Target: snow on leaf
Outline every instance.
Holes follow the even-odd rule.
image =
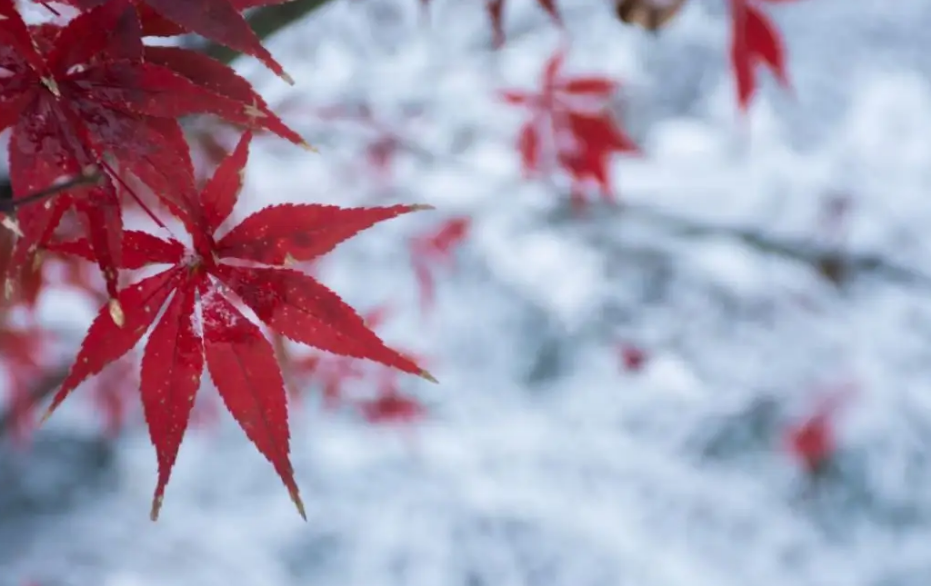
[[[208,292],[204,295],[203,308],[206,359],[209,372],[227,408],[256,447],[272,464],[285,485],[301,516],[306,520],[306,515],[293,474],[290,456],[287,399],[282,375],[275,356],[274,349],[255,324],[246,319],[234,305],[218,294]]]
[[[196,289],[192,281],[177,289],[163,316],[155,327],[146,345],[142,361],[140,389],[145,417],[152,442],[155,447],[158,461],[158,480],[153,498],[151,520],[157,520],[167,483],[190,418],[204,365],[203,340],[195,328],[194,320]]]

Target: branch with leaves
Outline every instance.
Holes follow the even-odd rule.
[[[286,83],[294,82],[261,40],[328,3],[323,0],[60,0],[79,11],[67,24],[27,25],[13,0],[0,0],[0,95],[0,131],[10,128],[10,185],[1,211],[16,219],[17,237],[10,239],[2,275],[5,292],[27,312],[34,311],[44,255],[53,254],[94,264],[105,283],[100,311],[89,327],[75,362],[65,371],[44,376],[31,396],[34,401],[58,389],[46,417],[80,384],[121,360],[150,332],[142,353],[139,390],[159,469],[150,515],[156,519],[204,372],[210,372],[226,407],[254,445],[271,462],[302,516],[304,512],[290,462],[288,417],[280,359],[262,327],[277,336],[351,359],[365,359],[436,382],[415,360],[386,345],[356,311],[310,274],[293,269],[291,263],[315,260],[358,232],[394,217],[429,207],[416,204],[358,208],[303,204],[272,205],[245,218],[221,238],[216,231],[230,215],[241,190],[252,133],[260,131],[306,149],[311,147],[269,107],[261,95],[228,65],[238,52],[254,57]],[[606,193],[610,192],[609,161],[614,154],[640,152],[607,112],[584,112],[574,102],[606,99],[616,85],[597,78],[564,79],[559,68],[564,57],[558,53],[545,67],[541,93],[509,93],[504,98],[527,109],[530,117],[519,139],[527,179],[552,164],[571,181],[573,198],[578,204],[584,184],[594,182]],[[788,85],[781,40],[761,7],[778,0],[728,0],[732,19],[730,59],[740,108],[746,109],[754,93],[756,65],[766,65],[783,85]],[[208,113],[244,132],[235,148],[200,189],[180,118]],[[191,236],[192,244],[123,227],[126,202],[134,202],[157,229],[174,220]],[[436,259],[465,236],[469,223],[454,222],[425,240],[417,252]],[[486,1],[495,47],[505,43],[504,0]],[[208,44],[201,50],[148,42],[148,38],[198,34]],[[555,25],[562,27],[564,14],[557,0],[536,0]],[[169,268],[125,286],[121,278],[155,263]],[[574,148],[543,149],[566,131],[575,139]],[[795,250],[747,235],[737,234],[753,245],[791,252]],[[620,19],[640,22],[619,5]],[[149,206],[140,190],[160,205]]]

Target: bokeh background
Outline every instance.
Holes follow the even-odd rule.
[[[303,523],[273,471],[221,408],[208,381],[198,401],[198,422],[185,439],[158,524],[147,519],[157,463],[141,418],[131,377],[113,376],[125,418],[116,431],[107,424],[108,404],[80,389],[46,425],[22,438],[5,417],[0,445],[0,586],[80,586],[396,586],[927,586],[931,581],[931,67],[931,4],[924,0],[801,0],[767,8],[785,36],[792,90],[785,93],[764,73],[761,92],[746,116],[739,116],[727,62],[729,19],[723,0],[691,0],[675,22],[655,36],[617,22],[607,1],[561,0],[570,46],[565,73],[606,75],[623,83],[613,106],[645,156],[616,158],[612,167],[621,206],[595,202],[579,215],[570,207],[566,184],[522,179],[515,141],[524,113],[495,96],[503,88],[534,89],[543,65],[561,43],[560,32],[532,0],[509,0],[504,20],[508,43],[495,52],[482,1],[434,0],[425,19],[417,0],[333,0],[269,38],[266,44],[298,83],[291,88],[245,57],[233,63],[320,152],[311,155],[273,137],[256,138],[237,215],[279,201],[361,205],[423,202],[438,208],[382,224],[347,243],[313,267],[321,279],[363,312],[389,308],[378,331],[396,347],[423,357],[441,385],[401,376],[391,383],[425,410],[415,420],[373,420],[364,410],[323,405],[323,379],[307,377],[292,408],[293,460],[309,515]],[[44,292],[38,313],[59,341],[49,367],[71,360],[97,302],[65,286]],[[451,248],[451,265],[433,264],[435,302],[424,310],[410,245],[455,218],[469,218],[468,236]],[[189,127],[201,166],[209,171],[212,151],[234,145],[237,131],[197,119]],[[792,440],[815,426],[832,438],[815,473]],[[361,402],[379,392],[385,373],[366,366],[341,389]],[[843,405],[818,422],[822,404],[839,396]]]

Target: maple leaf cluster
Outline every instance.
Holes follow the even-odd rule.
[[[563,77],[562,70],[567,56],[566,46],[561,46],[548,60],[541,75],[539,91],[532,93],[506,89],[499,94],[506,103],[524,108],[531,115],[520,129],[516,144],[525,178],[550,177],[553,171],[560,171],[570,178],[570,196],[575,209],[582,209],[586,201],[586,186],[593,183],[606,201],[614,201],[616,197],[610,172],[612,154],[640,155],[640,149],[621,128],[610,111],[610,100],[620,86],[617,81],[601,76]],[[778,82],[785,87],[789,86],[784,49],[779,33],[759,5],[787,3],[795,0],[729,0],[731,19],[730,67],[734,75],[738,107],[747,110],[757,89],[756,66],[768,66]],[[616,11],[622,22],[642,25],[653,31],[666,24],[684,6],[684,0],[616,0]],[[503,43],[502,15],[504,0],[488,0],[487,5],[491,17],[496,47]],[[554,1],[537,0],[559,25],[562,19]]]
[[[264,208],[227,229],[241,190],[252,135],[273,134],[305,149],[311,147],[276,115],[250,84],[226,64],[191,49],[146,43],[146,39],[192,33],[256,58],[286,82],[294,82],[243,18],[243,11],[286,0],[58,0],[77,14],[65,23],[26,24],[14,0],[0,0],[0,131],[9,130],[9,164],[13,198],[0,203],[0,274],[4,296],[0,341],[15,410],[27,413],[32,407],[26,389],[43,371],[49,336],[38,325],[33,312],[41,291],[51,286],[75,286],[100,302],[100,309],[45,417],[85,381],[95,384],[93,394],[108,415],[110,430],[118,428],[125,409],[122,389],[137,386],[159,467],[151,515],[155,520],[206,369],[227,408],[259,451],[270,461],[302,514],[303,508],[290,462],[286,378],[314,374],[329,399],[344,398],[343,382],[361,378],[357,358],[384,366],[374,380],[379,395],[354,401],[360,415],[372,422],[418,419],[425,409],[398,389],[397,372],[433,379],[412,355],[392,349],[373,331],[378,316],[364,318],[312,275],[295,269],[293,263],[310,263],[355,234],[385,220],[427,207],[415,205],[345,208],[312,204],[286,204]],[[565,46],[546,62],[539,92],[504,90],[500,97],[528,113],[517,142],[525,177],[537,178],[557,172],[569,180],[573,203],[582,205],[592,184],[608,200],[616,198],[609,168],[614,154],[640,154],[608,107],[620,84],[601,76],[565,77]],[[781,38],[760,7],[791,0],[729,0],[732,19],[731,63],[740,107],[746,109],[756,89],[755,66],[767,65],[781,84],[789,86]],[[411,238],[410,255],[424,310],[434,303],[436,268],[451,266],[455,248],[468,237],[473,219],[453,216],[434,231]],[[213,175],[199,182],[180,118],[205,114],[242,133],[231,153],[215,142],[203,141],[217,167]],[[485,0],[496,48],[505,44],[505,0]],[[385,134],[369,152],[370,162],[384,171],[401,143]],[[124,229],[128,211],[140,212],[151,220],[152,232]],[[565,22],[556,0],[536,0],[542,10],[561,28]],[[302,362],[286,353],[287,342],[306,345],[318,351]],[[53,284],[45,268],[51,257],[62,263],[64,278]],[[665,24],[683,3],[675,9],[647,22]],[[629,0],[618,0],[618,14],[631,15]],[[21,324],[8,319],[16,309],[30,316]],[[96,281],[83,269],[88,261],[100,269]],[[626,360],[634,371],[644,359]],[[179,238],[168,224],[186,233]]]
[[[286,204],[264,208],[224,231],[242,189],[252,132],[268,131],[305,148],[307,144],[275,115],[248,82],[223,63],[185,48],[146,45],[144,38],[193,32],[259,58],[279,76],[288,77],[240,16],[243,9],[271,3],[267,0],[67,0],[79,13],[65,24],[26,25],[12,0],[0,0],[0,130],[10,128],[9,155],[13,196],[0,266],[7,302],[32,310],[43,284],[43,261],[52,255],[96,263],[103,278],[102,306],[88,331],[74,363],[45,414],[46,418],[83,382],[107,369],[113,378],[133,379],[131,352],[146,337],[137,381],[143,410],[159,465],[151,516],[155,520],[206,369],[227,408],[259,451],[272,463],[302,515],[303,508],[290,461],[288,414],[284,379],[274,349],[263,327],[277,335],[339,356],[371,360],[397,370],[433,380],[415,361],[387,346],[349,305],[310,275],[288,267],[291,263],[315,260],[355,234],[385,220],[428,207],[414,204],[352,209],[312,204]],[[178,118],[193,114],[210,114],[245,130],[234,150],[223,159],[201,190],[196,184],[190,150]],[[1,336],[15,390],[36,371],[34,332],[4,329]],[[131,201],[152,219],[154,232],[123,229],[126,201]],[[179,239],[167,224],[169,220],[182,227],[188,238]],[[121,408],[110,405],[117,425]],[[158,215],[146,198],[157,201]],[[104,405],[115,397],[102,394]]]

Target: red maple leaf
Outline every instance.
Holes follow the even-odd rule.
[[[143,18],[146,36],[173,36],[189,32],[195,33],[223,45],[259,59],[270,69],[289,83],[294,83],[280,65],[262,45],[260,39],[240,13],[245,9],[282,3],[286,0],[62,0],[62,3],[87,11],[108,3],[133,3],[138,6],[139,13]]]
[[[618,350],[623,368],[627,371],[636,373],[641,371],[645,365],[648,358],[647,352],[640,346],[627,342],[623,342],[618,345]]]
[[[22,281],[18,272],[28,266],[36,249],[48,242],[67,209],[78,209],[112,297],[117,292],[116,274],[121,262],[122,218],[116,184],[125,185],[119,174],[125,171],[140,179],[174,209],[191,197],[193,171],[186,143],[176,117],[194,113],[210,112],[249,126],[268,127],[295,142],[303,141],[272,115],[243,79],[212,61],[180,49],[143,47],[139,20],[133,7],[120,0],[104,3],[77,16],[64,27],[45,25],[29,30],[10,0],[0,0],[0,66],[11,73],[0,79],[0,130],[12,126],[10,145],[11,180],[17,199],[47,187],[60,177],[85,173],[92,167],[107,171],[102,184],[79,193],[72,190],[57,195],[51,205],[24,206],[17,216],[24,235],[17,243],[6,273],[7,283]]]
[[[281,267],[292,253],[306,257],[320,256],[364,228],[424,206],[400,206],[353,209],[311,204],[270,206],[250,215],[218,239],[214,232],[229,217],[238,198],[251,134],[245,133],[231,155],[224,160],[199,196],[187,199],[181,215],[194,243],[190,250],[178,241],[136,231],[124,231],[121,269],[136,269],[155,264],[169,265],[166,269],[125,288],[95,317],[68,376],[47,410],[46,418],[79,384],[134,348],[165,308],[151,333],[143,353],[140,379],[143,408],[158,460],[158,480],[153,499],[152,518],[157,518],[164,492],[182,440],[205,365],[226,406],[259,451],[271,462],[303,516],[303,509],[290,462],[285,384],[272,346],[257,325],[247,319],[237,305],[237,298],[272,330],[292,340],[340,355],[370,359],[400,370],[435,380],[414,362],[385,345],[356,312],[334,293],[307,274]],[[92,260],[96,253],[87,239],[57,244],[54,249]]]
[[[503,25],[503,17],[505,0],[486,0],[486,11],[488,15],[492,26],[493,40],[493,47],[500,48],[505,43],[505,35]],[[550,15],[552,19],[557,25],[562,26],[562,20],[556,5],[555,0],[536,0],[539,6]]]
[[[834,455],[837,449],[835,422],[841,408],[847,405],[857,392],[857,387],[852,381],[827,388],[824,395],[819,398],[812,414],[800,421],[789,426],[785,433],[784,440],[788,452],[799,461],[808,474],[817,474]]]
[[[456,217],[448,220],[441,225],[439,229],[427,234],[413,239],[410,244],[412,264],[419,287],[421,299],[421,308],[425,311],[432,308],[435,298],[435,286],[433,272],[433,267],[437,265],[444,265],[451,267],[455,250],[467,237],[471,226],[471,219],[467,217]]]
[[[394,389],[379,394],[377,398],[360,401],[357,405],[361,414],[369,423],[378,425],[393,424],[409,424],[414,423],[424,418],[427,412],[424,406],[415,398],[402,394]]]
[[[785,52],[781,38],[776,28],[763,12],[753,4],[753,0],[731,0],[732,27],[731,64],[735,75],[739,108],[746,110],[756,89],[755,65],[760,64],[768,66],[779,83],[785,87],[790,86],[785,63]],[[764,0],[770,3],[784,3],[791,0]]]
[[[599,76],[587,76],[563,79],[560,74],[566,55],[562,48],[548,60],[541,77],[541,90],[535,93],[511,90],[501,92],[502,99],[509,104],[521,106],[529,110],[532,116],[521,128],[517,142],[524,177],[531,178],[557,165],[571,177],[573,202],[577,204],[583,202],[585,185],[593,181],[606,199],[614,199],[609,167],[611,155],[615,153],[639,154],[639,149],[617,125],[607,108],[607,103],[618,85],[615,81]]]

